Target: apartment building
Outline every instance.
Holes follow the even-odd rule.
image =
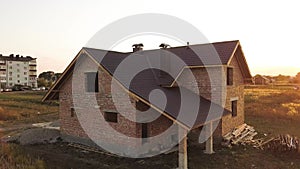
[[[4,56],[0,54],[0,80],[1,88],[10,88],[14,86],[15,85],[20,85],[33,87],[37,87],[37,65],[36,58],[33,58],[29,56],[24,57],[19,55],[15,55],[15,56],[12,54],[8,56]]]

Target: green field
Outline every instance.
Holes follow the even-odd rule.
[[[138,169],[155,168],[161,169],[168,168],[176,168],[177,164],[177,153],[172,153],[168,155],[161,155],[156,157],[145,159],[133,159],[113,157],[103,155],[95,153],[82,153],[82,151],[71,148],[64,144],[24,146],[2,144],[0,151],[0,169],[13,168],[77,168],[89,168],[130,169],[134,168]],[[262,137],[266,139],[281,134],[288,134],[300,137],[300,91],[294,90],[292,86],[247,86],[245,89],[245,122],[250,125],[254,126],[259,133],[258,138]],[[281,152],[273,152],[266,150],[256,149],[250,146],[235,146],[231,149],[215,145],[216,154],[208,155],[202,153],[204,145],[194,145],[189,147],[188,151],[189,159],[189,169],[210,168],[226,168],[230,169],[251,168],[267,169],[280,168],[300,168],[300,154]],[[44,94],[43,92],[24,92],[20,93],[0,93],[0,122],[2,126],[22,125],[28,123],[48,121],[54,120],[58,118],[58,103],[42,103],[41,99]]]

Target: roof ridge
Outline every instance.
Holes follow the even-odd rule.
[[[133,52],[123,52],[111,50],[100,49],[98,48],[87,47],[83,47],[82,49],[86,49],[97,50],[106,52],[110,52],[124,54],[128,54]]]
[[[216,42],[206,43],[194,44],[190,45],[178,46],[167,48],[168,49],[180,48],[190,46],[197,46],[208,45],[213,44],[211,45],[217,44],[224,43],[239,42],[239,40],[230,40],[228,41],[222,41]],[[129,54],[134,52],[123,52],[111,50],[101,49],[89,47],[83,47],[83,49],[102,50],[100,51],[111,52],[120,53],[125,54]],[[161,50],[160,47],[159,49],[155,49],[143,50],[144,51],[150,51]]]

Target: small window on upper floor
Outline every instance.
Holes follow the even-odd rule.
[[[233,85],[233,68],[227,68],[227,85]]]
[[[99,92],[98,77],[98,72],[87,72],[86,74],[85,72],[86,78],[86,84],[85,88],[86,92]]]
[[[104,112],[104,117],[105,121],[114,123],[118,123],[118,113],[116,112]]]

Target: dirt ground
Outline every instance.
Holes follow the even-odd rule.
[[[22,146],[23,150],[29,155],[37,158],[41,158],[45,162],[46,168],[55,169],[93,169],[97,168],[104,169],[128,169],[137,168],[135,169],[158,168],[171,169],[177,167],[176,158],[176,152],[168,155],[163,155],[164,160],[162,160],[161,156],[145,159],[135,159],[120,157],[115,157],[87,151],[68,146],[68,144],[64,143],[55,143],[57,144],[40,145]]]
[[[84,151],[84,150],[71,147],[64,143],[58,143],[54,144],[43,145],[25,146],[21,148],[30,156],[42,159],[45,163],[46,168],[53,169],[121,169],[147,169],[151,168],[156,169],[175,169],[177,166],[177,152],[174,152],[167,155],[160,155],[155,157],[143,159],[135,159],[120,157],[114,157],[96,153]],[[212,155],[203,154],[203,145],[190,146],[188,150],[189,158],[189,169],[218,168],[238,169],[243,168],[250,169],[255,168],[259,169],[294,168],[300,168],[300,155],[291,153],[279,153],[260,150],[247,146],[238,146],[231,149],[216,146],[215,149],[216,153]]]

